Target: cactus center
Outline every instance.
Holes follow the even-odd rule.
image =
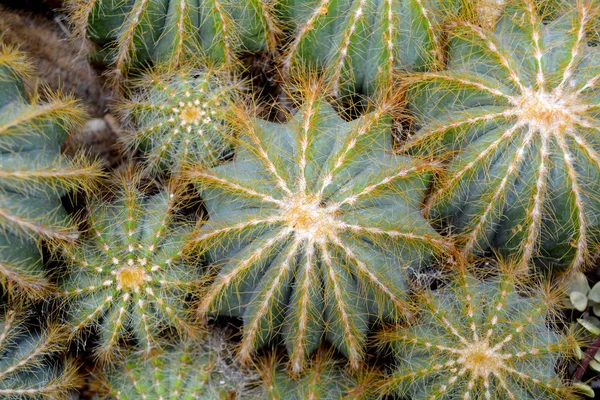
[[[490,374],[495,372],[501,369],[503,365],[503,360],[502,355],[498,353],[488,344],[487,340],[473,342],[466,348],[460,351],[461,356],[459,360],[466,369],[470,370],[473,377],[486,377]]]
[[[534,91],[528,90],[521,98],[518,106],[521,118],[530,126],[542,131],[549,132],[560,130],[566,126],[572,124],[573,114],[577,111],[571,106],[573,103],[553,94],[542,91]]]
[[[117,271],[117,280],[119,285],[125,289],[136,289],[140,287],[144,282],[146,278],[146,274],[144,269],[140,267],[134,266],[125,266]]]
[[[198,124],[205,112],[198,106],[189,104],[182,109],[181,108],[180,115],[181,125],[192,124]]]
[[[333,231],[335,222],[333,216],[321,205],[321,201],[315,196],[301,194],[290,198],[282,208],[283,219],[287,222],[289,226],[295,230],[297,234],[307,239],[312,239],[318,241],[322,241],[326,239],[327,235]]]

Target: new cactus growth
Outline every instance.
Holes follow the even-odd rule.
[[[406,147],[449,158],[449,165],[428,202],[427,209],[431,218],[444,220],[457,234],[466,252],[482,252],[490,248],[508,254],[519,253],[521,267],[526,270],[532,261],[550,268],[583,268],[598,244],[600,204],[596,195],[600,190],[600,136],[596,116],[600,70],[598,49],[586,43],[587,28],[594,18],[596,7],[589,1],[568,2],[555,19],[544,25],[535,1],[517,1],[506,4],[493,32],[489,32],[469,23],[458,23],[451,35],[448,71],[423,74],[417,77],[411,102],[420,117],[422,127]]]
[[[80,158],[69,160],[60,154],[60,148],[68,130],[78,125],[83,118],[83,111],[73,98],[48,92],[43,95],[49,100],[40,100],[40,94],[27,96],[24,80],[28,77],[31,67],[23,54],[5,46],[0,46],[0,226],[0,285],[11,294],[15,291],[38,297],[48,293],[48,283],[42,265],[38,242],[42,240],[51,241],[71,241],[77,237],[77,231],[61,204],[60,197],[72,190],[89,186],[100,173],[95,165]],[[42,88],[34,89],[41,92]]]
[[[181,67],[172,72],[157,69],[146,75],[133,86],[132,99],[123,101],[118,107],[124,115],[132,124],[131,130],[125,138],[129,148],[133,150],[140,149],[145,152],[148,168],[155,173],[165,169],[174,173],[185,163],[197,162],[209,166],[226,156],[231,147],[225,123],[227,107],[237,92],[235,85],[227,82],[225,74],[213,69],[200,70],[186,67]]]
[[[138,0],[69,0],[67,5],[73,22],[80,34],[86,34],[103,47],[102,53],[117,71],[123,73],[131,67],[159,61],[175,65],[201,53],[205,58],[215,63],[235,63],[239,50],[256,51],[266,50],[274,51],[277,40],[278,31],[271,8],[271,2],[263,0],[244,0],[240,1],[220,0],[162,0],[158,1]]]
[[[448,286],[424,293],[421,298],[420,321],[413,326],[399,329],[387,335],[385,342],[392,344],[397,365],[390,376],[386,378],[384,387],[410,399],[484,400],[575,399],[577,390],[560,377],[559,358],[573,355],[577,340],[575,336],[553,330],[545,319],[553,314],[556,301],[561,295],[541,287],[520,285],[523,280],[516,272],[516,266],[504,268],[499,276],[483,281],[464,271],[458,273]]]
[[[12,309],[0,311],[0,397],[4,399],[25,400],[60,400],[68,398],[70,392],[79,386],[81,381],[77,373],[77,367],[72,361],[58,362],[57,356],[65,350],[68,337],[64,328],[60,326],[51,324],[38,331],[33,329],[25,323],[26,315]]]
[[[70,300],[68,315],[72,337],[91,327],[97,327],[100,338],[95,350],[101,361],[106,361],[119,351],[122,339],[133,337],[148,355],[156,347],[160,332],[166,328],[171,328],[181,333],[190,332],[190,327],[186,320],[186,297],[194,285],[198,284],[199,274],[195,266],[186,262],[181,251],[190,230],[175,219],[179,200],[175,191],[170,187],[150,197],[145,197],[136,180],[125,173],[121,178],[121,186],[115,200],[109,205],[97,200],[91,204],[89,213],[90,237],[65,250],[70,260],[69,270],[61,283],[61,294]]]
[[[394,75],[400,71],[423,70],[441,65],[443,58],[443,48],[441,36],[441,15],[444,7],[449,8],[452,2],[442,2],[426,0],[349,0],[341,1],[319,0],[282,0],[281,5],[282,12],[293,28],[292,38],[283,58],[284,69],[289,70],[297,67],[315,67],[323,70],[329,81],[334,95],[346,95],[354,93],[372,94],[383,87],[387,87],[392,83]]]
[[[389,106],[377,106],[367,115],[351,122],[343,121],[321,96],[321,87],[313,82],[304,89],[304,104],[287,124],[276,124],[240,115],[238,149],[234,160],[210,170],[192,168],[187,173],[188,178],[198,186],[210,219],[197,232],[193,241],[204,251],[218,273],[199,306],[199,314],[214,313],[243,317],[244,327],[240,356],[244,361],[280,332],[289,351],[292,370],[297,373],[303,369],[305,360],[325,337],[348,357],[353,368],[359,366],[370,317],[396,317],[396,310],[406,311],[405,299],[408,287],[406,272],[416,270],[446,243],[427,223],[419,212],[419,206],[429,181],[433,165],[392,154]]]

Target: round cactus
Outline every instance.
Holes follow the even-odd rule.
[[[586,44],[587,27],[596,9],[587,1],[566,4],[556,18],[545,25],[534,1],[517,1],[506,4],[493,32],[489,32],[469,23],[458,23],[451,35],[449,71],[422,74],[417,78],[411,98],[413,106],[420,118],[420,129],[405,148],[449,158],[449,165],[426,205],[432,220],[441,220],[456,233],[466,252],[483,252],[490,249],[507,254],[520,253],[522,269],[527,269],[533,260],[537,265],[552,269],[582,268],[597,247],[600,224],[600,204],[596,195],[600,190],[600,136],[596,116],[600,71],[599,50]]]
[[[146,75],[134,85],[132,98],[122,102],[118,107],[122,113],[133,125],[129,133],[124,139],[129,148],[133,150],[139,149],[146,153],[147,165],[152,172],[167,170],[173,172],[178,170],[183,163],[200,163],[210,166],[227,155],[231,150],[225,124],[227,105],[234,97],[237,90],[234,84],[228,84],[223,73],[212,69],[202,70],[183,67],[173,72],[157,70]]]
[[[361,0],[340,1],[320,0],[282,0],[281,5],[282,13],[293,28],[292,39],[284,56],[284,68],[289,69],[297,66],[304,67],[308,66],[323,69],[330,82],[334,95],[345,95],[353,93],[373,94],[378,88],[390,86],[395,72],[422,70],[441,64],[443,60],[443,48],[440,37],[442,8],[450,8],[452,3],[427,0],[379,0],[375,1]]]
[[[60,154],[60,148],[68,130],[81,123],[84,113],[73,98],[48,92],[44,93],[45,100],[40,100],[40,95],[27,96],[24,81],[31,69],[23,54],[3,45],[0,49],[0,131],[1,135],[0,168],[0,222],[2,226],[0,236],[0,285],[11,294],[14,290],[31,296],[40,297],[48,293],[48,285],[37,243],[41,240],[51,241],[71,241],[77,237],[77,230],[62,206],[60,198],[69,191],[80,188],[87,188],[100,174],[96,165],[79,158],[69,160]]]
[[[352,366],[359,367],[370,316],[396,317],[396,310],[406,311],[405,298],[408,286],[405,277],[407,271],[415,271],[446,243],[427,223],[418,210],[429,182],[433,165],[393,154],[391,129],[386,106],[377,107],[372,113],[351,122],[343,121],[321,96],[316,85],[309,84],[305,94],[305,103],[293,118],[284,125],[239,116],[239,146],[234,160],[210,170],[190,168],[185,175],[198,186],[210,219],[196,232],[193,242],[202,248],[219,273],[199,305],[199,314],[212,313],[243,317],[244,329],[240,352],[241,359],[247,360],[254,351],[270,341],[281,329],[295,373],[302,371],[305,359],[325,337],[349,358]]]
[[[264,50],[274,51],[278,32],[269,1],[261,0],[163,0],[157,1],[139,0],[69,0],[67,4],[73,23],[81,35],[87,35],[103,47],[101,54],[111,63],[117,72],[125,72],[131,67],[159,61],[175,65],[200,53],[207,59],[215,63],[234,63],[239,50],[257,51]]]
[[[573,355],[577,342],[576,336],[555,331],[547,324],[546,318],[553,314],[555,305],[562,295],[540,287],[519,285],[522,280],[516,272],[517,265],[506,265],[498,277],[483,281],[465,272],[457,273],[452,282],[440,289],[424,293],[419,301],[421,305],[420,320],[412,326],[387,333],[383,340],[392,345],[397,365],[392,374],[386,378],[384,387],[410,399],[430,399],[434,398],[470,400],[496,399],[500,400],[575,399],[577,390],[557,374],[559,358]]]
[[[56,356],[66,350],[67,336],[64,328],[57,325],[50,325],[38,330],[31,329],[25,321],[25,314],[12,310],[3,309],[0,313],[0,397],[4,399],[25,400],[59,400],[67,398],[72,390],[78,387],[81,381],[77,373],[77,366],[71,361],[59,362]]]
[[[67,312],[73,336],[88,328],[98,327],[99,342],[95,350],[101,361],[106,361],[120,349],[120,340],[128,338],[136,339],[148,354],[156,347],[160,332],[168,327],[182,333],[190,332],[190,327],[187,321],[186,297],[198,282],[199,274],[195,266],[184,262],[182,250],[190,230],[176,220],[178,195],[170,188],[146,198],[135,180],[125,174],[121,179],[121,188],[114,201],[108,205],[96,200],[89,211],[90,237],[65,250],[71,261],[66,275],[61,283],[61,294],[71,301]]]

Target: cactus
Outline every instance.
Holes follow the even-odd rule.
[[[448,71],[421,74],[416,79],[409,97],[420,119],[421,128],[405,147],[406,151],[416,151],[449,159],[449,164],[427,204],[428,215],[434,220],[441,220],[453,230],[466,253],[486,251],[490,248],[503,254],[519,253],[521,268],[528,269],[532,262],[549,270],[584,267],[597,247],[600,209],[596,194],[600,189],[600,141],[595,116],[597,89],[600,71],[597,48],[586,45],[586,29],[596,10],[592,3],[584,0],[564,5],[565,10],[546,24],[542,24],[543,17],[533,1],[526,0],[507,3],[492,33],[469,23],[458,23],[451,35]]]
[[[198,282],[199,273],[193,265],[185,262],[181,249],[190,230],[176,220],[176,215],[179,197],[174,189],[170,187],[150,197],[145,197],[135,176],[125,173],[120,178],[120,188],[115,200],[108,205],[98,200],[93,201],[89,215],[91,237],[64,250],[71,262],[66,275],[61,283],[61,294],[70,301],[68,316],[73,337],[78,337],[87,328],[98,327],[100,337],[95,350],[101,362],[108,362],[121,348],[121,339],[135,338],[147,354],[157,347],[160,332],[169,327],[182,334],[191,332],[187,319],[186,297]]]
[[[234,84],[228,84],[223,73],[213,69],[200,70],[186,67],[182,67],[173,72],[158,69],[146,75],[133,86],[133,95],[131,100],[125,100],[118,107],[125,118],[131,121],[133,126],[124,139],[130,149],[143,149],[147,154],[147,165],[152,172],[157,172],[165,169],[172,172],[177,171],[183,163],[200,162],[209,166],[226,156],[231,149],[226,130],[225,119],[228,104],[233,98],[237,90]]]
[[[557,291],[534,285],[524,286],[525,280],[517,272],[518,265],[506,264],[499,276],[483,281],[464,271],[459,272],[446,287],[424,293],[421,297],[421,311],[419,323],[385,334],[383,341],[392,346],[397,365],[384,382],[383,388],[411,399],[520,399],[576,399],[577,389],[561,378],[557,363],[560,357],[571,356],[577,344],[577,335],[552,329],[546,319],[554,314],[557,301],[562,296]]]
[[[59,400],[68,398],[69,393],[79,386],[81,381],[77,373],[77,366],[70,360],[58,363],[55,357],[66,350],[67,336],[63,327],[51,323],[41,329],[31,329],[26,322],[27,317],[24,313],[10,309],[3,309],[0,313],[0,397],[4,399],[25,400]]]
[[[312,80],[302,90],[305,104],[286,125],[251,119],[240,112],[235,129],[239,131],[238,149],[234,161],[211,169],[191,168],[185,174],[199,189],[210,219],[199,229],[191,243],[199,246],[218,273],[199,305],[198,314],[214,313],[244,318],[244,331],[239,355],[242,360],[249,360],[253,352],[267,343],[281,330],[290,355],[292,370],[297,373],[303,369],[305,359],[325,337],[349,358],[352,366],[358,369],[370,317],[375,316],[390,318],[398,316],[395,311],[407,312],[405,298],[408,286],[405,277],[407,271],[416,271],[435,252],[448,244],[427,224],[418,210],[435,165],[392,154],[389,105],[376,106],[372,113],[351,122],[344,122],[322,98],[322,88]]]
[[[103,47],[101,54],[110,61],[117,72],[124,73],[132,66],[139,66],[158,61],[174,65],[200,53],[207,59],[215,63],[235,63],[238,50],[258,51],[265,50],[274,51],[277,41],[278,30],[272,12],[270,2],[263,0],[245,0],[241,1],[221,0],[162,0],[158,1],[138,0],[69,0],[67,4],[73,24],[80,35],[87,35]]]
[[[0,286],[9,293],[22,293],[36,298],[48,294],[49,284],[43,268],[38,242],[44,240],[49,242],[72,241],[77,235],[77,231],[61,204],[60,197],[69,191],[80,188],[89,188],[99,173],[97,166],[80,157],[69,160],[60,155],[60,147],[68,130],[78,125],[83,117],[83,111],[72,97],[46,92],[40,87],[32,97],[27,95],[24,81],[32,70],[24,54],[6,46],[0,46],[0,131],[2,138],[0,158],[0,222],[2,226],[0,237]],[[47,100],[39,100],[42,93]]]
[[[344,1],[316,0],[283,0],[281,8],[284,16],[293,28],[292,38],[283,58],[284,69],[289,70],[297,66],[303,67],[310,66],[323,70],[329,81],[334,95],[348,95],[356,92],[371,95],[382,87],[389,87],[395,74],[400,71],[427,70],[441,65],[444,57],[442,40],[440,36],[442,19],[441,15],[453,9],[455,1],[443,2],[433,0],[379,0],[375,1],[359,0]]]
[[[335,399],[360,400],[375,399],[374,390],[378,376],[374,371],[366,369],[353,373],[345,372],[336,360],[332,358],[331,353],[321,348],[315,354],[308,369],[301,377],[294,379],[287,374],[282,366],[282,362],[273,353],[259,360],[258,367],[263,381],[260,399],[271,400]]]

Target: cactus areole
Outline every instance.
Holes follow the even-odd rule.
[[[591,2],[583,1],[565,5],[553,20],[544,25],[534,2],[521,1],[508,4],[490,33],[470,23],[459,23],[451,35],[449,71],[424,74],[421,82],[416,82],[411,96],[413,106],[421,118],[421,128],[407,146],[446,157],[450,160],[447,170],[428,202],[429,216],[453,227],[467,252],[484,252],[490,248],[506,254],[520,254],[522,268],[527,270],[532,259],[536,265],[551,269],[582,268],[588,263],[598,244],[600,204],[596,195],[600,190],[600,134],[597,113],[600,99],[597,84],[600,79],[599,50],[586,42],[587,30],[594,11]]]
[[[407,289],[406,272],[418,269],[444,242],[419,214],[419,206],[430,178],[432,165],[391,153],[391,135],[389,121],[382,108],[352,122],[344,122],[327,103],[318,98],[309,98],[291,121],[284,125],[260,121],[249,121],[248,126],[240,135],[236,159],[208,171],[200,169],[188,171],[189,177],[198,184],[210,217],[196,235],[195,241],[207,250],[207,257],[219,267],[214,283],[200,304],[200,313],[212,312],[243,317],[245,327],[240,354],[244,359],[267,342],[278,332],[282,333],[291,358],[292,370],[300,372],[306,358],[325,337],[346,355],[354,367],[358,367],[370,317],[374,316],[391,317],[403,309]]]

